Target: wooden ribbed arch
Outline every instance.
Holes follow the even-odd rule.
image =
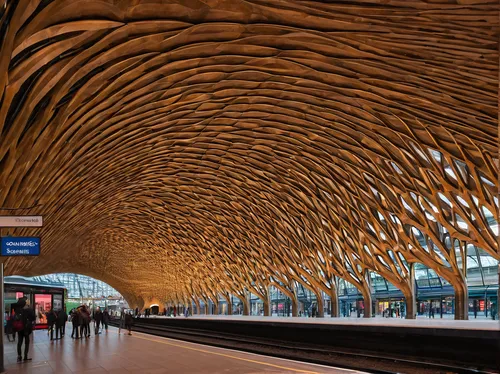
[[[337,279],[343,278],[357,286],[370,307],[369,272],[376,272],[401,289],[412,304],[412,264],[423,263],[453,284],[460,305],[466,296],[466,274],[462,265],[467,245],[477,246],[499,260],[496,232],[492,228],[498,220],[498,73],[499,9],[497,1],[305,1],[220,1],[2,0],[0,14],[0,206],[9,207],[37,206],[25,213],[44,214],[46,226],[38,231],[44,241],[41,257],[6,259],[6,272],[26,275],[71,270],[95,276],[119,289],[134,304],[148,304],[152,300],[174,302],[227,299],[232,293],[245,303],[250,291],[269,304],[269,286],[273,285],[294,300],[298,283],[320,296],[323,291],[335,299]],[[4,234],[37,234],[36,230],[4,230]],[[465,318],[464,308],[459,307],[458,318]]]

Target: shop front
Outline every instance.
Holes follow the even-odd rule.
[[[25,297],[33,308],[36,316],[35,327],[37,329],[47,328],[47,313],[52,309],[59,312],[65,308],[65,287],[61,284],[50,284],[40,283],[26,279],[22,277],[6,277],[4,288],[4,312],[11,314],[19,298]]]

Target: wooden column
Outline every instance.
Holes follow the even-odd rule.
[[[331,308],[331,317],[339,317],[340,313],[339,308],[339,302],[338,297],[337,286],[335,277],[330,281],[331,286],[330,290]]]
[[[409,289],[404,293],[405,297],[406,309],[406,314],[405,319],[416,319],[416,291],[415,268],[415,263],[409,263],[410,280]]]

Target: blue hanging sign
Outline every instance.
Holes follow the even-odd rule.
[[[1,256],[38,256],[40,253],[40,238],[36,237],[1,237]]]

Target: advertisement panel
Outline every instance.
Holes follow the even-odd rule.
[[[57,312],[62,311],[63,309],[63,295],[61,294],[54,294],[53,297],[53,310]]]

